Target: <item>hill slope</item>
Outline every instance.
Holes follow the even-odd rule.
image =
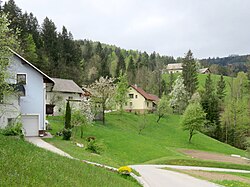
[[[7,137],[0,135],[0,186],[97,186],[140,186],[136,183],[125,179],[116,174],[103,169],[88,165],[85,164],[79,161],[68,159],[44,150],[17,138]]]
[[[181,116],[175,115],[168,116],[164,118],[158,123],[156,124],[157,116],[153,114],[149,114],[144,116],[131,113],[125,113],[122,115],[115,113],[109,113],[107,116],[107,122],[105,126],[99,123],[94,123],[94,125],[84,127],[84,139],[80,139],[79,134],[73,138],[73,141],[63,141],[61,137],[57,137],[46,140],[67,152],[73,156],[83,159],[86,159],[112,165],[117,167],[122,165],[143,163],[147,162],[156,163],[158,159],[164,158],[165,160],[172,159],[187,159],[188,157],[178,151],[180,149],[193,149],[226,154],[239,154],[245,156],[245,152],[226,144],[220,142],[200,133],[194,136],[192,143],[188,143],[188,132],[183,131],[179,124]],[[86,145],[85,138],[89,136],[95,136],[98,142],[102,142],[105,148],[100,155],[93,154],[83,149],[76,146],[73,142],[79,142]],[[63,128],[63,120],[59,117],[50,117],[49,120],[51,123],[53,128],[52,133],[55,133]],[[139,130],[143,125],[145,123],[145,129],[143,129],[141,134],[139,134]]]

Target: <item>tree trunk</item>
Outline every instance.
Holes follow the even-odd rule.
[[[190,133],[189,139],[189,143],[191,143],[191,141],[193,134],[193,130],[190,130],[190,131],[189,135]]]
[[[80,137],[83,138],[83,125],[80,126],[81,130]]]
[[[105,124],[105,107],[106,109],[105,104],[104,102],[103,104],[102,107],[103,105],[102,110],[102,120],[104,126]]]
[[[157,124],[163,116],[164,115],[158,115]]]

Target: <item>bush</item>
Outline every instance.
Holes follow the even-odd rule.
[[[86,138],[86,141],[89,142],[92,140],[95,141],[96,139],[96,137],[92,136],[90,136]]]
[[[96,140],[91,139],[90,138],[88,142],[87,140],[86,150],[88,150],[92,152],[93,153],[100,154],[100,153],[103,149],[103,145],[100,143],[96,142]]]
[[[22,123],[18,122],[14,123],[12,123],[6,126],[5,129],[2,130],[2,134],[6,136],[19,136],[23,137],[22,127]]]
[[[118,171],[119,173],[124,174],[129,174],[133,171],[132,170],[130,167],[126,166],[123,166],[119,168]]]
[[[72,130],[70,129],[65,129],[65,128],[62,130],[63,140],[70,140],[72,134]]]

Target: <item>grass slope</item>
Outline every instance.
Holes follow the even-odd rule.
[[[127,180],[115,173],[99,168],[82,163],[82,162],[65,158],[45,150],[39,148],[22,140],[12,137],[6,137],[0,134],[0,186],[97,186],[95,187],[104,186],[140,186],[131,180]]]
[[[181,116],[176,115],[172,115],[162,119],[159,124],[156,122],[157,116],[153,114],[145,115],[146,119],[142,116],[131,113],[125,113],[122,115],[115,113],[109,113],[107,116],[107,122],[105,126],[99,123],[95,123],[91,126],[86,126],[84,129],[84,139],[79,138],[79,136],[75,137],[72,141],[63,141],[61,137],[56,137],[52,139],[48,139],[47,141],[62,149],[75,157],[103,163],[118,167],[122,165],[145,163],[156,163],[160,164],[169,163],[171,160],[176,162],[182,160],[186,161],[192,159],[178,152],[179,148],[193,149],[228,154],[239,154],[245,157],[245,152],[229,145],[225,144],[199,133],[192,138],[192,143],[188,143],[188,132],[183,131],[179,123]],[[102,141],[105,146],[104,151],[99,155],[92,154],[82,148],[77,147],[73,142],[76,142],[85,144],[85,138],[89,136],[95,136],[98,141]],[[49,120],[51,123],[53,128],[52,133],[54,134],[63,128],[63,121],[61,117],[50,117]],[[138,134],[138,130],[143,121],[146,121],[146,127],[142,132],[142,134]],[[198,160],[194,160],[197,162],[202,162]]]

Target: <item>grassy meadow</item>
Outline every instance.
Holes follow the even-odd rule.
[[[186,156],[178,151],[180,149],[192,149],[218,153],[229,155],[232,154],[237,154],[245,156],[245,151],[241,150],[220,142],[200,133],[194,136],[191,143],[188,142],[188,132],[183,131],[179,123],[181,118],[179,115],[172,115],[162,118],[159,123],[156,124],[157,116],[153,114],[141,115],[137,115],[133,113],[125,113],[121,114],[117,113],[109,113],[107,116],[106,126],[96,121],[91,125],[84,126],[84,137],[80,139],[80,132],[73,132],[73,137],[71,141],[63,141],[61,136],[56,136],[51,139],[45,139],[50,143],[65,151],[74,157],[102,163],[117,167],[124,165],[146,163],[155,164],[180,164],[193,163],[193,165],[213,165],[214,162],[206,162]],[[76,146],[76,143],[81,143],[86,145],[86,138],[90,136],[96,137],[96,141],[103,145],[103,151],[99,154],[94,154],[82,148]],[[55,134],[63,128],[63,117],[49,117],[48,119],[52,127],[51,133]],[[222,164],[215,163],[216,166],[223,167],[229,167],[233,165],[234,168],[241,168],[241,166],[226,163]],[[145,127],[139,135],[139,130],[144,123]],[[245,167],[250,169],[248,165]]]

